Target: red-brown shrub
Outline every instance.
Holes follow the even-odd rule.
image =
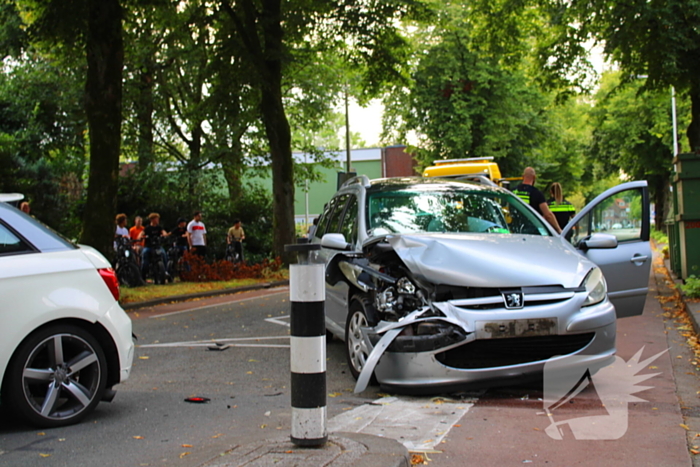
[[[224,260],[218,260],[211,264],[206,263],[203,258],[188,251],[184,253],[184,261],[189,265],[180,274],[181,279],[185,281],[198,282],[221,281],[228,281],[233,279],[260,278],[268,278],[272,279],[278,277],[283,263],[279,257],[272,261],[265,259],[263,262],[255,264],[249,264],[245,262],[234,264]]]

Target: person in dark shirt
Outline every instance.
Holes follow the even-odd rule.
[[[181,256],[188,248],[187,230],[186,226],[187,222],[186,219],[181,217],[177,222],[177,226],[171,230],[170,235],[173,243],[177,246],[180,251]]]
[[[165,266],[167,263],[167,255],[161,244],[161,240],[163,236],[168,236],[168,233],[159,225],[160,221],[160,215],[157,213],[151,213],[148,217],[149,221],[149,225],[145,227],[140,236],[141,238],[145,239],[145,246],[142,251],[142,274],[145,279],[149,266],[149,258],[151,250],[156,250],[157,253],[160,254]]]
[[[549,208],[544,196],[534,185],[536,178],[536,174],[535,169],[531,167],[527,167],[523,174],[523,181],[512,192],[532,207],[550,223],[557,233],[561,233],[561,229],[556,218]]]

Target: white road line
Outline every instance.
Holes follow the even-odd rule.
[[[249,297],[236,300],[233,300],[217,304],[209,305],[178,311],[151,316],[149,318],[151,319],[167,317],[174,315],[211,308],[217,307],[234,303],[241,303],[247,301],[264,298],[273,295],[278,295],[284,293],[288,293],[288,288],[284,288],[276,292],[272,292],[263,296]]]
[[[279,325],[287,327],[291,327],[289,322],[290,316],[282,316],[284,317],[276,318],[266,318],[265,321],[268,322]]]
[[[290,344],[258,344],[254,343],[248,344],[240,342],[253,341],[282,340],[289,341],[290,337],[288,336],[272,336],[270,337],[231,338],[212,339],[196,341],[187,341],[167,343],[162,343],[138,345],[135,347],[142,348],[162,348],[185,347],[207,347],[219,343],[227,343],[235,347],[256,347],[279,348],[289,348]]]
[[[404,444],[409,451],[432,451],[442,441],[449,431],[468,411],[477,401],[473,399],[466,401],[451,401],[447,399],[439,399],[386,397],[338,415],[328,421],[328,432],[352,432],[368,434],[395,439]]]

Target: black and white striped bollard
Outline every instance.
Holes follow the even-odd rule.
[[[291,369],[291,399],[292,411],[291,440],[296,446],[311,447],[319,447],[324,445],[328,438],[326,426],[326,350],[325,327],[325,266],[321,264],[311,264],[309,260],[309,252],[320,249],[320,244],[299,244],[285,246],[285,251],[298,253],[298,263],[289,266],[291,313],[290,319],[291,335],[290,365]]]

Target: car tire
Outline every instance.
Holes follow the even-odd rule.
[[[77,423],[93,411],[104,395],[107,378],[107,366],[104,352],[98,341],[87,331],[80,327],[71,325],[53,325],[39,330],[27,337],[18,348],[8,366],[3,385],[2,400],[16,416],[29,424],[44,428],[60,427]]]
[[[373,308],[369,298],[362,296],[354,296],[351,300],[345,328],[345,345],[347,362],[353,377],[358,378],[365,364],[370,352],[362,336],[360,328],[376,324],[371,321],[374,316]],[[370,383],[376,385],[376,380],[373,374]]]

